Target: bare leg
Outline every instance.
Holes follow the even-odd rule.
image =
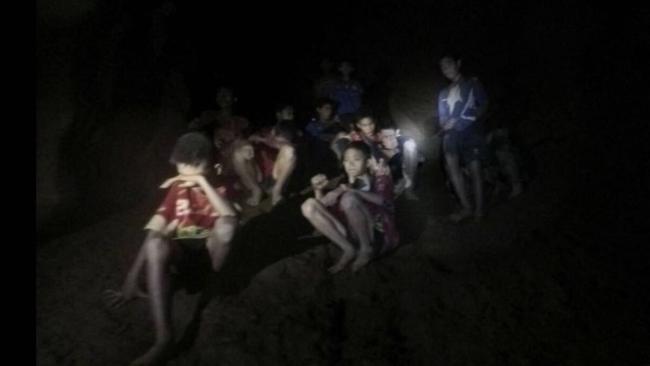
[[[254,155],[251,154],[252,146],[248,145],[242,145],[234,150],[232,161],[235,172],[239,178],[240,181],[249,192],[251,192],[251,197],[245,202],[251,206],[257,206],[261,200],[262,194],[262,190],[258,183],[257,178],[258,175],[254,160]]]
[[[354,257],[355,253],[353,245],[349,242],[345,228],[336,218],[329,213],[325,207],[317,200],[313,198],[309,198],[301,206],[302,212],[305,217],[314,227],[329,239],[344,252],[338,262],[328,270],[332,273],[336,273],[343,269]]]
[[[454,154],[445,154],[445,157],[447,164],[449,174],[453,187],[459,198],[463,209],[458,213],[451,216],[452,221],[458,222],[471,216],[471,206],[468,199],[463,174],[460,168],[459,157]]]
[[[282,193],[287,182],[296,165],[295,147],[287,145],[288,146],[282,146],[275,161],[272,174],[275,181],[272,191],[272,204],[275,205],[282,199]]]
[[[470,163],[470,167],[471,173],[474,189],[474,197],[476,205],[475,216],[476,220],[480,220],[485,214],[484,209],[483,184],[481,163],[479,160],[475,160]]]
[[[153,317],[156,339],[155,343],[145,354],[134,361],[132,365],[150,365],[159,363],[166,357],[173,340],[173,336],[171,316],[172,295],[170,285],[169,265],[172,257],[172,243],[161,236],[155,236],[146,242],[147,283],[149,292],[151,309]]]
[[[225,216],[219,218],[210,236],[207,240],[206,245],[211,258],[212,267],[215,272],[220,270],[230,250],[230,244],[234,235],[237,224],[237,218],[234,216]]]
[[[406,194],[407,199],[414,200],[418,199],[418,198],[413,191],[415,182],[415,177],[417,169],[418,161],[418,156],[417,147],[415,141],[410,139],[404,143],[403,160],[403,174],[405,182],[405,186]]]
[[[141,298],[145,298],[148,296],[139,288],[138,281],[139,275],[144,267],[146,260],[146,245],[149,240],[159,234],[149,231],[145,240],[141,246],[137,256],[134,262],[130,268],[120,291],[108,290],[104,292],[109,308],[115,309],[119,308],[130,301],[138,297]]]
[[[359,240],[360,249],[356,259],[352,266],[354,272],[365,265],[370,261],[373,252],[370,244],[374,237],[373,224],[371,215],[367,209],[362,199],[357,196],[354,192],[346,192],[341,199],[341,205],[353,233]]]

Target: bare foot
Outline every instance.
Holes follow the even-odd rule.
[[[118,309],[127,303],[137,298],[146,298],[149,296],[138,287],[136,283],[128,282],[123,286],[122,291],[118,291],[109,289],[103,292],[104,298],[105,303],[109,309]]]
[[[407,188],[404,192],[406,199],[410,201],[415,201],[419,200],[419,198],[415,193],[413,189],[414,188]]]
[[[258,206],[260,202],[262,197],[262,193],[260,192],[258,193],[253,193],[250,198],[247,199],[246,202],[249,206],[254,207]]]
[[[146,353],[135,360],[131,364],[131,366],[143,366],[162,365],[166,359],[170,354],[172,344],[171,339],[169,340],[160,342],[156,342]]]
[[[458,223],[464,220],[473,216],[471,210],[467,209],[463,209],[459,211],[450,215],[450,220],[454,223]]]
[[[352,271],[354,272],[358,271],[361,267],[365,266],[371,260],[372,256],[372,251],[367,251],[369,252],[360,252],[357,257],[357,258],[352,265]]]
[[[398,196],[402,194],[406,188],[406,183],[405,179],[401,179],[394,187],[394,192],[395,196]]]
[[[339,272],[344,269],[345,266],[354,258],[355,254],[354,250],[350,250],[348,251],[344,251],[342,255],[336,264],[329,268],[328,271],[333,274]]]

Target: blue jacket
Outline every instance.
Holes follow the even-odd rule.
[[[462,131],[474,123],[479,116],[477,114],[479,109],[489,101],[482,85],[477,78],[466,79],[462,78],[458,83],[456,87],[449,86],[442,90],[438,97],[438,109],[439,121],[441,122],[453,117],[457,118],[458,120],[453,129],[458,131]]]

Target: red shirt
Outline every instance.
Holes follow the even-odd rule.
[[[171,186],[163,202],[156,212],[156,214],[147,225],[145,228],[167,233],[173,230],[175,239],[190,239],[207,238],[212,230],[219,215],[212,206],[202,189],[196,185],[191,187],[180,187],[181,182],[177,182]],[[161,223],[159,217],[157,220],[155,216],[161,216],[165,222]]]

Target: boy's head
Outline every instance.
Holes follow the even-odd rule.
[[[316,110],[318,114],[320,120],[324,121],[328,121],[333,117],[336,103],[332,100],[328,98],[318,98],[316,105]]]
[[[291,121],[294,120],[294,106],[288,103],[283,103],[285,104],[280,104],[276,105],[275,111],[276,119],[278,122],[287,120]]]
[[[365,112],[367,113],[361,113],[356,116],[355,121],[355,127],[364,135],[369,137],[374,135],[376,126],[375,119],[371,113]]]
[[[238,99],[234,96],[234,92],[232,88],[226,86],[222,86],[217,89],[216,99],[217,105],[222,109],[227,109],[232,107],[237,100]]]
[[[462,61],[459,57],[454,54],[448,53],[440,59],[440,68],[443,75],[448,79],[453,81],[457,79],[460,75],[460,70]]]
[[[399,143],[397,138],[399,135],[399,130],[391,123],[387,123],[380,127],[378,135],[379,135],[380,143],[383,148],[389,150],[393,150],[399,147]]]
[[[358,141],[353,141],[343,150],[342,157],[342,161],[344,169],[348,177],[352,179],[363,175],[367,173],[368,161],[371,155],[369,147],[364,142]]]
[[[281,120],[273,127],[272,132],[273,137],[277,140],[281,142],[287,143],[291,143],[294,139],[297,133],[295,125],[293,121],[289,120]]]
[[[338,70],[343,74],[343,75],[348,76],[355,70],[353,66],[351,61],[347,60],[344,60],[340,62]]]
[[[322,74],[326,74],[330,73],[333,67],[333,63],[332,62],[329,58],[325,58],[321,60],[320,65],[321,71],[324,73]]]
[[[212,155],[212,144],[209,138],[201,133],[195,132],[191,132],[183,135],[178,139],[174,147],[170,160],[171,163],[176,165],[179,174],[184,175],[195,175],[204,173],[209,165]]]

